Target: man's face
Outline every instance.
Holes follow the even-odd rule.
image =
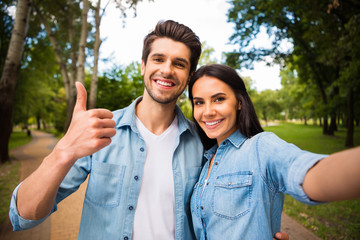
[[[152,43],[151,50],[147,59],[147,63],[142,62],[141,69],[141,73],[144,77],[145,89],[145,94],[147,94],[155,101],[159,103],[166,104],[176,102],[177,98],[182,94],[188,82],[190,69],[190,59],[191,53],[189,48],[184,44],[180,42],[174,41],[168,38],[159,38]]]

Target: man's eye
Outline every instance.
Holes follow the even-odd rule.
[[[182,63],[176,63],[175,65],[179,67],[184,68],[186,66]]]
[[[154,58],[153,60],[156,62],[162,62],[162,59],[160,58]]]

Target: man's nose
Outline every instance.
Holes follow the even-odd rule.
[[[161,68],[161,72],[164,76],[165,77],[171,76],[172,74],[173,68],[172,70],[172,65],[170,61],[166,61],[162,64]]]

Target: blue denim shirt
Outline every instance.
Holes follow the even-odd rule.
[[[282,140],[272,133],[266,132],[261,133],[249,139],[246,138],[237,130],[228,138],[221,143],[219,147],[215,146],[205,153],[205,159],[210,160],[216,151],[216,155],[207,183],[205,181],[209,165],[209,161],[205,165],[201,173],[199,181],[195,185],[191,201],[191,210],[193,219],[194,229],[197,239],[272,239],[275,233],[280,231],[281,215],[285,192],[302,202],[310,205],[317,204],[309,199],[303,190],[302,185],[306,172],[318,161],[326,156],[301,150],[297,147]]]
[[[146,151],[146,144],[140,135],[135,122],[135,101],[128,107],[114,112],[114,118],[117,132],[110,145],[90,156],[79,159],[71,169],[62,183],[58,192],[55,205],[52,211],[55,211],[58,203],[72,193],[89,177],[83,208],[78,239],[131,239],[135,212],[142,177]],[[203,146],[192,123],[185,118],[180,109],[177,106],[175,110],[178,117],[179,129],[175,151],[173,157],[173,170],[175,194],[175,233],[176,239],[195,239],[192,226],[190,208],[190,200],[192,189],[198,178],[202,166]],[[24,230],[35,226],[44,220],[33,221],[24,219],[18,215],[16,204],[17,187],[13,194],[9,214],[14,230]]]

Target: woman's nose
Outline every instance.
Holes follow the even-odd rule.
[[[215,110],[211,104],[206,104],[205,107],[204,115],[207,116],[211,116],[215,115],[216,111]]]

